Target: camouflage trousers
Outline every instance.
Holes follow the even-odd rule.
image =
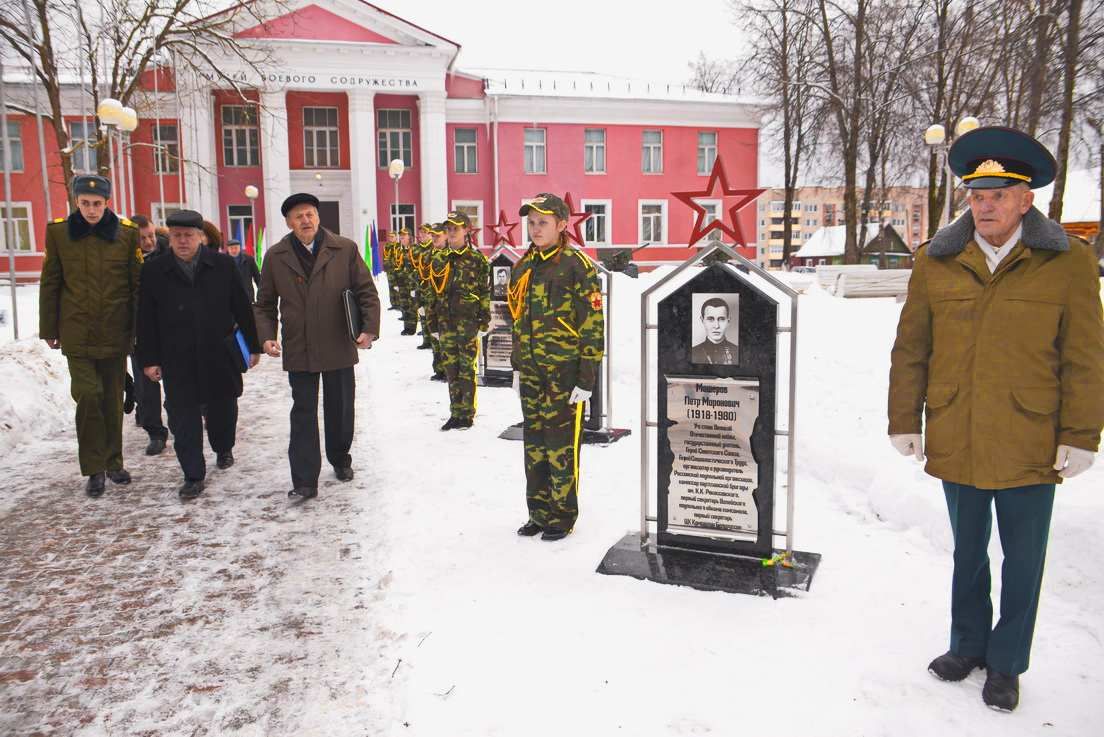
[[[399,297],[398,276],[396,272],[392,270],[387,270],[389,308],[399,308]]]
[[[399,296],[399,301],[397,305],[401,310],[404,329],[410,331],[415,331],[418,323],[418,313],[417,315],[418,304],[416,298],[412,293],[413,289],[410,283],[409,277],[402,274],[398,280]]]
[[[450,414],[453,418],[465,420],[473,418],[476,412],[477,398],[476,382],[478,347],[479,342],[473,331],[445,329],[440,334],[441,365],[447,380],[450,399]]]
[[[527,506],[530,520],[543,528],[572,529],[578,517],[578,473],[583,404],[570,405],[568,401],[575,382],[574,371],[566,370],[554,377],[532,368],[520,371],[520,392],[524,423],[523,430]]]
[[[419,308],[423,313],[419,315],[418,322],[423,338],[422,344],[432,346],[432,343],[428,321],[428,316],[427,309],[423,300],[419,297],[418,302]]]

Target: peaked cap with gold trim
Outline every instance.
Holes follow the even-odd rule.
[[[1050,152],[1037,140],[1019,130],[998,126],[978,128],[959,137],[951,146],[948,156],[948,163],[953,173],[961,178],[965,187],[972,189],[992,189],[1008,187],[1018,183],[1026,183],[1032,189],[1043,187],[1055,180],[1056,162]]]

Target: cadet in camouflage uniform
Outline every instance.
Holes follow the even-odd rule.
[[[117,484],[128,484],[132,478],[123,466],[122,445],[123,394],[127,355],[133,350],[137,295],[142,261],[138,228],[130,221],[119,217],[107,207],[112,185],[103,176],[75,176],[71,189],[78,208],[67,218],[58,218],[46,228],[46,246],[40,284],[40,336],[52,348],[60,348],[67,358],[71,380],[71,394],[76,403],[76,420],[81,474],[88,477],[86,492],[93,499],[104,494],[105,475]]]
[[[404,226],[399,232],[399,243],[396,249],[396,275],[395,279],[398,291],[398,305],[402,313],[402,321],[404,325],[401,335],[408,336],[416,334],[418,314],[415,293],[417,276],[412,257],[411,244],[411,237],[409,232]]]
[[[388,278],[388,294],[389,310],[399,310],[398,303],[398,289],[395,281],[394,266],[395,246],[394,235],[392,231],[385,231],[383,250],[382,267]]]
[[[428,263],[428,288],[426,292],[426,329],[429,333],[433,352],[433,374],[430,380],[439,381],[447,381],[439,336],[435,331],[435,318],[439,299],[438,292],[444,290],[448,274],[448,262],[447,223],[437,223],[431,227],[432,243]]]
[[[542,193],[522,206],[520,216],[526,217],[531,244],[527,255],[514,267],[507,299],[513,319],[513,347],[511,360],[522,405],[528,520],[517,533],[529,537],[541,533],[544,540],[561,540],[572,531],[578,515],[577,499],[580,440],[584,404],[592,394],[603,354],[604,320],[601,292],[596,267],[582,252],[570,246],[564,233],[570,214],[561,197]]]
[[[429,281],[429,269],[432,246],[432,230],[434,226],[429,223],[423,223],[419,228],[417,241],[411,249],[416,278],[415,287],[415,303],[418,316],[418,322],[423,340],[417,349],[432,349],[432,342],[426,319],[426,309],[432,290]]]
[[[471,224],[467,214],[450,211],[446,221],[449,246],[444,271],[435,285],[437,296],[433,332],[439,335],[443,366],[449,386],[450,404],[450,417],[441,430],[466,429],[472,427],[476,406],[476,363],[480,335],[487,333],[490,317],[489,261],[472,244],[470,233]]]

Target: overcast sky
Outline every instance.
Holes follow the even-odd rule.
[[[682,83],[688,78],[688,63],[703,50],[711,56],[734,57],[738,52],[738,35],[727,0],[682,0],[675,5],[651,1],[625,2],[621,0],[556,0],[549,2],[491,0],[463,3],[441,0],[374,0],[375,5],[462,45],[458,68],[479,67],[590,71]],[[546,16],[554,7],[555,17]]]

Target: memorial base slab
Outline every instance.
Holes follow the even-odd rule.
[[[498,388],[512,388],[512,374],[495,374],[487,373],[477,377],[477,385],[480,386]]]
[[[642,546],[639,533],[630,533],[610,548],[597,569],[598,573],[605,575],[621,575],[660,583],[686,586],[705,591],[721,591],[759,596],[770,596],[774,599],[792,597],[798,592],[808,591],[821,559],[820,554],[795,551],[792,558],[792,568],[779,565],[765,566],[761,559],[712,553],[684,548],[659,547],[650,541]]]
[[[612,428],[608,430],[596,430],[584,429],[581,441],[582,445],[609,445],[632,433],[629,429]],[[500,439],[519,441],[523,441],[523,427],[521,422],[507,428],[499,435]]]

